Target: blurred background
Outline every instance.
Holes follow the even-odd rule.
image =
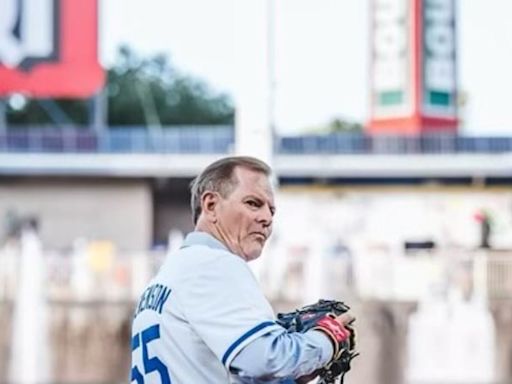
[[[268,161],[276,171],[276,212],[274,233],[261,258],[250,264],[277,313],[325,298],[345,300],[357,318],[360,354],[345,382],[359,384],[503,384],[512,382],[512,118],[508,94],[512,84],[512,25],[508,20],[512,7],[509,0],[149,0],[143,3],[133,0],[0,0],[0,383],[121,383],[130,380],[130,324],[135,302],[168,253],[180,246],[184,235],[191,230],[188,184],[208,163],[228,154],[249,154]]]

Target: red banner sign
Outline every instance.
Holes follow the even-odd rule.
[[[2,12],[0,12],[0,97],[14,93],[23,93],[33,97],[45,98],[56,97],[87,98],[91,96],[104,84],[105,74],[98,62],[98,0],[2,0]]]

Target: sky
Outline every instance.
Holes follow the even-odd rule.
[[[276,0],[274,4],[275,22],[274,32],[275,122],[278,133],[294,134],[326,123],[335,117],[363,123],[368,119],[369,77],[369,0]],[[203,79],[216,91],[229,93],[236,101],[235,35],[243,22],[236,20],[235,3],[248,0],[111,0],[100,0],[100,58],[105,65],[112,64],[118,45],[126,43],[143,55],[166,53],[181,71]],[[458,76],[459,88],[466,96],[466,103],[460,114],[463,122],[461,132],[472,135],[512,135],[512,99],[509,95],[512,84],[512,25],[509,21],[512,10],[512,0],[458,0]]]

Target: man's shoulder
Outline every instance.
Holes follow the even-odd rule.
[[[155,278],[156,282],[164,282],[173,289],[174,295],[182,300],[189,300],[191,295],[198,297],[197,292],[203,292],[199,295],[206,300],[212,300],[208,292],[212,293],[222,291],[233,291],[233,287],[246,287],[252,284],[251,272],[244,260],[226,250],[214,249],[201,245],[194,245],[180,250],[169,255],[166,261]]]
[[[236,260],[238,257],[232,253],[225,249],[214,248],[204,244],[194,244],[190,245],[184,246],[174,253],[170,255],[169,260],[177,262],[181,262],[187,260],[189,260],[201,263],[204,262],[208,262],[212,260],[225,259],[230,259],[232,258]]]
[[[201,270],[208,269],[239,268],[243,269],[247,268],[245,261],[238,256],[224,249],[214,248],[201,244],[193,244],[195,245],[186,246],[170,254],[165,261],[164,268],[168,270],[167,272],[176,275],[182,275],[188,272],[196,274]]]

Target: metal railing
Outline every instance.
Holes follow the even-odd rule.
[[[54,128],[42,127],[16,127],[0,132],[0,152],[9,153],[126,153],[179,154],[216,154],[231,153],[235,139],[234,126],[180,126],[164,127],[158,130],[141,127],[113,127],[101,132],[73,127]],[[450,134],[428,134],[420,136],[370,136],[360,133],[339,133],[291,136],[280,136],[276,138],[275,148],[277,153],[290,155],[313,154],[346,154],[350,155],[363,154],[442,154],[465,153],[479,154],[512,152],[512,131],[510,137],[469,137]]]
[[[433,134],[418,136],[399,136],[395,135],[377,136],[369,136],[362,134],[337,133],[325,135],[307,135],[292,137],[279,137],[278,152],[285,154],[428,154],[461,153],[495,153],[512,152],[512,137],[470,137],[442,134]]]
[[[487,297],[494,299],[512,299],[512,252],[483,252],[474,259],[474,280],[476,288],[480,287]]]
[[[113,128],[101,133],[89,130],[67,129],[50,129],[37,127],[13,129],[0,133],[0,152],[9,153],[150,153],[203,154],[228,153],[234,140],[234,136],[232,128],[228,126],[205,126],[193,127],[175,127],[158,130],[148,130],[139,127],[119,128]]]

